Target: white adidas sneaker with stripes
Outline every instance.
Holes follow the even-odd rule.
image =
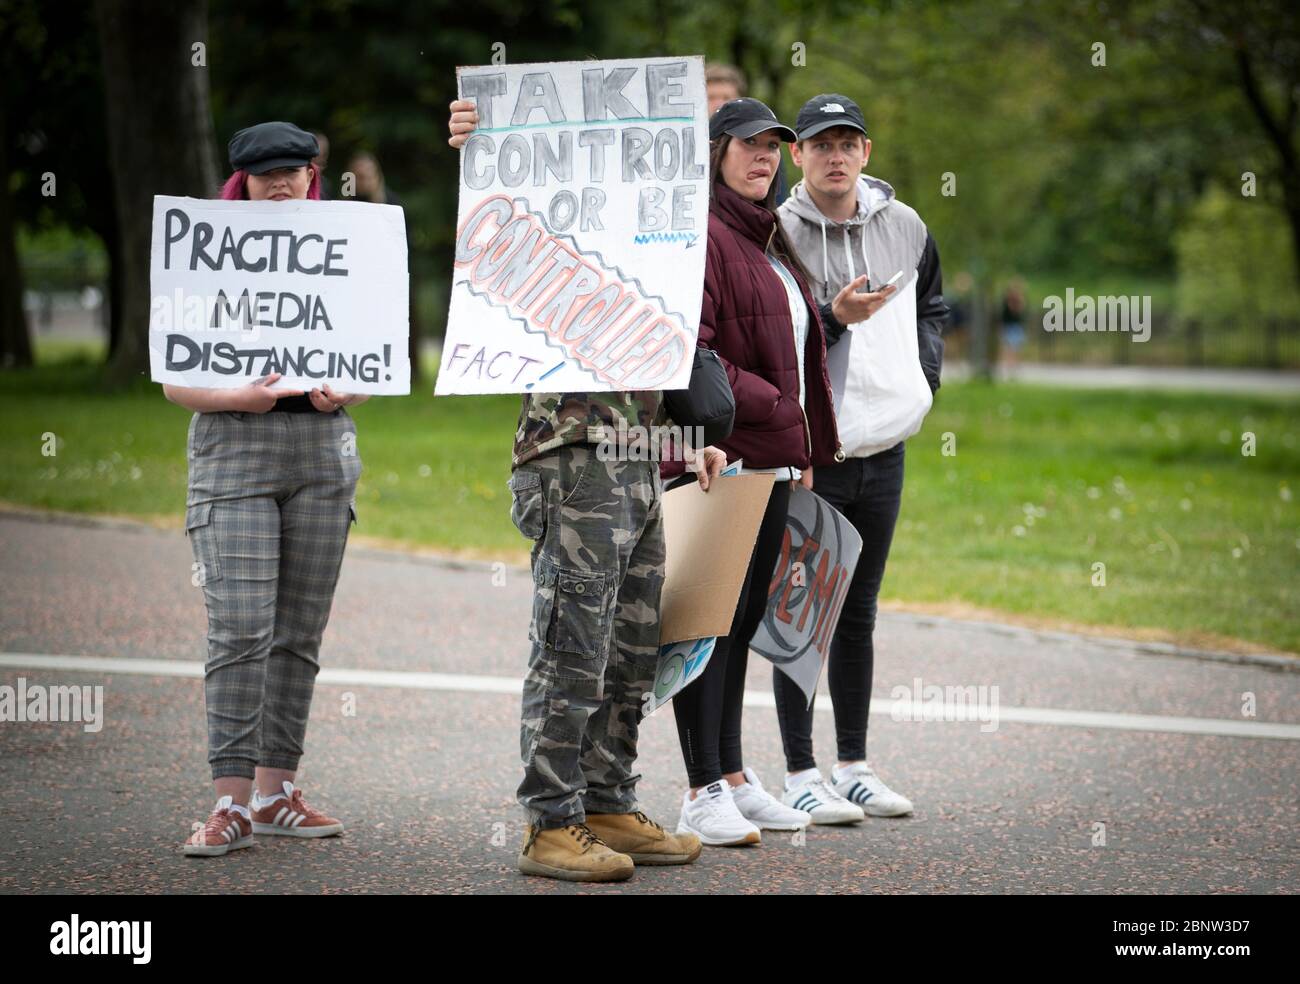
[[[864,819],[864,810],[841,796],[818,771],[810,770],[807,777],[792,785],[787,777],[782,801],[786,806],[810,814],[814,824],[825,825],[845,824],[859,822]]]
[[[860,806],[867,815],[878,817],[904,816],[913,812],[913,804],[908,798],[893,791],[882,781],[866,763],[855,763],[842,770],[833,766],[832,775],[835,790],[847,799]]]

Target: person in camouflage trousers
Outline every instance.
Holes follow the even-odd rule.
[[[580,881],[621,880],[632,876],[635,864],[685,864],[698,858],[701,847],[698,837],[669,833],[639,810],[635,794],[637,743],[645,693],[652,689],[659,651],[659,605],[665,560],[657,441],[637,441],[664,419],[661,391],[525,394],[512,455],[512,521],[533,542],[531,557],[535,590],[529,634],[531,650],[523,692],[520,747],[525,776],[516,793],[528,820],[518,866],[524,873]],[[449,144],[460,148],[479,121],[472,101],[452,102]],[[699,480],[704,489],[726,464],[723,453],[711,447],[698,452]]]
[[[658,612],[664,557],[657,462],[600,459],[611,457],[589,442],[588,416],[600,421],[602,409],[639,411],[652,401],[620,399],[621,394],[553,394],[526,398],[521,417],[516,467],[511,479],[513,521],[523,534],[533,540],[532,567],[536,590],[529,636],[533,647],[524,686],[521,746],[525,775],[517,794],[532,827],[555,827],[584,821],[586,813],[625,813],[634,809],[636,741],[643,693],[652,686],[658,651]],[[578,406],[575,398],[596,401],[606,397],[605,407]]]
[[[535,589],[529,636],[532,644],[523,697],[520,744],[525,775],[517,793],[529,826],[520,868],[531,873],[553,874],[557,864],[529,857],[543,831],[558,831],[566,847],[596,849],[587,836],[607,842],[616,858],[625,848],[632,863],[686,863],[699,855],[699,840],[666,833],[639,811],[635,797],[637,741],[644,694],[652,688],[659,650],[659,599],[665,570],[658,454],[634,455],[622,444],[632,426],[650,427],[659,417],[660,393],[656,393],[538,394],[524,397],[513,459],[511,520],[533,543],[531,558]],[[628,862],[601,862],[600,872],[624,877],[632,871]]]

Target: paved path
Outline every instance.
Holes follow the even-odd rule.
[[[996,371],[1000,379],[1043,385],[1076,388],[1162,390],[1300,397],[1300,372],[1289,370],[1138,366],[1092,366],[1024,363],[1009,371],[1001,367]],[[970,367],[967,363],[951,362],[943,366],[944,379],[960,380],[970,377]]]
[[[0,513],[0,686],[84,684],[104,686],[103,730],[90,734],[78,723],[0,723],[0,892],[574,892],[583,888],[519,876],[513,864],[523,826],[516,805],[518,696],[531,582],[524,571],[461,565],[364,548],[350,548],[326,642],[301,779],[311,798],[349,823],[346,836],[317,842],[266,842],[226,859],[184,860],[177,845],[209,806],[200,675],[205,625],[200,592],[189,583],[190,554],[183,535],[130,524],[69,523]],[[757,850],[712,849],[688,868],[646,869],[608,892],[1294,892],[1300,882],[1300,672],[1194,659],[1064,635],[886,614],[879,625],[870,754],[884,777],[918,804],[914,817],[811,830],[804,843],[771,833]],[[670,708],[646,721],[642,743],[642,803],[653,816],[675,824],[684,780]],[[926,685],[997,688],[997,729],[976,721],[894,721],[891,690]],[[746,732],[747,762],[776,786],[782,766],[767,663],[751,661]],[[824,766],[834,748],[829,699],[820,698],[815,738]],[[1241,715],[1245,693],[1254,694],[1256,716]]]

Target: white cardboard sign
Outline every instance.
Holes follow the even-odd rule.
[[[680,389],[688,385],[701,307],[708,215],[708,127],[702,56],[462,67],[457,72],[460,96],[476,102],[480,123],[462,148],[459,205],[449,317],[435,393],[586,392]]]
[[[410,393],[407,251],[403,210],[396,206],[355,202],[293,201],[231,201],[155,196],[151,253],[151,311],[149,329],[151,378],[156,382],[195,387],[236,388],[276,371],[283,375],[274,388],[309,390],[326,383],[341,392],[397,395]]]

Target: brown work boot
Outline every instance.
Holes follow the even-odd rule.
[[[701,841],[693,834],[669,833],[639,810],[629,814],[587,814],[587,825],[597,836],[614,850],[627,855],[637,864],[652,865],[671,865],[692,863],[701,854]]]
[[[615,881],[630,878],[635,870],[632,858],[611,849],[582,822],[552,829],[537,829],[530,825],[526,829],[524,845],[517,861],[522,873],[573,881]]]

